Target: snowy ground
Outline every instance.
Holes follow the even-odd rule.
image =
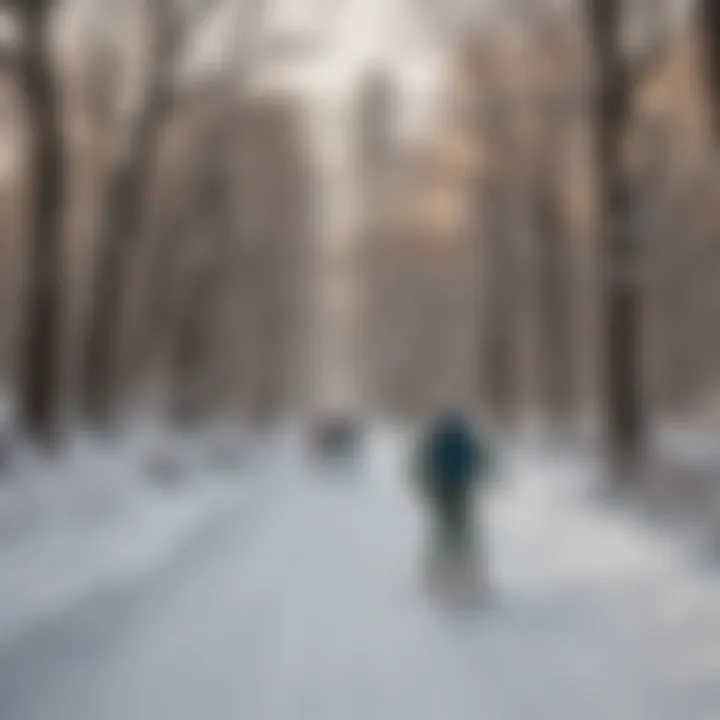
[[[0,643],[5,643],[77,602],[104,585],[132,583],[162,564],[180,541],[230,496],[235,497],[242,482],[242,465],[234,463],[232,474],[221,464],[215,468],[206,458],[215,448],[209,438],[183,438],[162,433],[151,427],[104,446],[91,437],[77,437],[59,458],[48,459],[16,447],[0,475]]]
[[[720,718],[720,575],[696,562],[687,547],[637,520],[631,513],[593,501],[587,465],[524,453],[514,457],[485,510],[495,591],[491,604],[478,612],[459,612],[429,599],[421,581],[426,554],[425,519],[405,477],[401,444],[386,435],[375,438],[367,463],[355,472],[313,469],[291,449],[267,451],[244,483],[227,484],[221,501],[211,503],[138,573],[107,571],[89,588],[0,641],[0,717],[4,720],[178,720],[194,718],[266,720],[493,720],[699,720]],[[105,543],[106,530],[96,525],[78,530],[87,545]],[[72,575],[76,559],[70,553],[59,555],[52,576]],[[2,571],[0,597],[13,592],[14,580]],[[13,547],[13,536],[0,542]]]

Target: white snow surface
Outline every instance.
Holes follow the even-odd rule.
[[[266,445],[246,482],[227,484],[223,502],[206,509],[195,488],[175,500],[145,498],[149,538],[170,511],[157,505],[191,506],[205,518],[192,533],[173,534],[172,552],[155,552],[139,573],[136,562],[108,561],[102,579],[35,627],[0,643],[0,716],[5,720],[187,720],[195,718],[269,720],[714,720],[720,716],[720,575],[694,558],[691,548],[621,508],[597,501],[591,463],[524,451],[510,457],[478,516],[484,518],[493,592],[485,607],[461,611],[429,599],[422,583],[427,541],[426,516],[406,474],[404,440],[386,433],[371,437],[369,455],[354,471],[314,467],[295,447]],[[48,585],[97,542],[97,556],[106,555],[108,528],[101,523],[72,522],[82,538],[71,552],[56,554]],[[2,615],[15,582],[2,571]],[[14,543],[11,536],[1,540],[5,557]],[[25,581],[38,567],[29,565]]]
[[[173,436],[155,428],[145,427],[118,441],[102,442],[90,436],[77,437],[59,457],[43,457],[23,447],[15,450],[0,478],[0,644],[54,616],[100,587],[110,584],[133,583],[167,559],[178,544],[216,507],[229,497],[228,484],[220,472],[209,473],[202,451],[212,449],[210,438]],[[170,475],[153,478],[152,464],[157,464]]]

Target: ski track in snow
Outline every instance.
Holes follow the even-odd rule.
[[[402,442],[383,434],[371,441],[372,452],[356,472],[312,468],[294,452],[274,453],[249,486],[233,492],[145,572],[106,582],[23,633],[0,643],[0,717],[4,720],[182,720],[194,718],[265,720],[610,720],[714,720],[720,716],[720,579],[694,560],[684,545],[644,525],[626,511],[598,504],[589,493],[591,471],[580,462],[520,455],[511,462],[483,511],[493,590],[491,602],[481,610],[461,612],[429,600],[421,581],[426,550],[425,519],[404,472]],[[0,595],[13,589],[5,577]]]

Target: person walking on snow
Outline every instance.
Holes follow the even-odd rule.
[[[428,569],[428,579],[432,591],[440,590],[476,596],[484,594],[487,584],[483,559],[476,554],[477,540],[474,513],[476,491],[485,484],[490,472],[490,452],[488,443],[460,411],[450,411],[442,414],[421,437],[418,456],[418,473],[434,524],[432,546]]]

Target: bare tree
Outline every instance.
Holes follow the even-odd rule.
[[[566,12],[558,13],[538,3],[525,4],[521,9],[529,31],[536,38],[531,93],[532,115],[536,131],[529,174],[531,214],[534,224],[539,332],[539,347],[538,362],[541,402],[552,423],[568,422],[575,398],[576,362],[573,332],[574,321],[572,295],[573,257],[564,206],[563,188],[568,136],[578,115],[582,93],[582,81],[572,26]]]
[[[217,1],[187,6],[178,0],[154,0],[146,5],[150,31],[150,51],[146,74],[147,84],[131,130],[126,150],[112,175],[98,237],[96,266],[82,380],[82,405],[88,419],[99,425],[107,424],[111,418],[118,378],[116,365],[119,352],[122,317],[129,277],[143,234],[151,188],[157,161],[160,141],[166,122],[178,100],[175,91],[178,65],[188,41],[190,27],[197,26],[205,15],[213,11],[218,5]]]
[[[358,188],[361,217],[360,238],[364,278],[363,315],[362,323],[365,352],[364,363],[370,391],[376,395],[369,402],[377,407],[382,405],[379,396],[387,397],[388,390],[381,387],[381,377],[384,364],[382,357],[389,343],[380,336],[388,320],[387,301],[378,294],[378,275],[380,270],[387,272],[389,247],[387,206],[390,196],[388,182],[394,151],[392,120],[396,101],[393,79],[385,69],[373,69],[365,74],[356,92],[356,151],[358,159]]]
[[[720,4],[715,0],[699,0],[699,16],[704,44],[704,50],[708,87],[713,107],[713,118],[716,135],[720,140]]]
[[[142,277],[140,285],[142,312],[137,319],[129,345],[128,374],[136,378],[145,378],[149,373],[152,379],[153,370],[162,357],[163,341],[168,339],[168,321],[175,309],[172,288],[175,283],[178,267],[178,256],[182,254],[183,238],[194,231],[196,224],[191,216],[196,204],[190,200],[182,189],[182,179],[175,178],[176,191],[170,190],[172,197],[165,211],[166,217],[158,233],[150,234],[144,245],[145,253],[139,271]],[[241,101],[244,91],[244,81],[261,50],[257,42],[264,18],[265,0],[243,0],[233,4],[233,13],[230,42],[222,67],[209,78],[204,78],[176,91],[170,103],[173,119],[181,126],[192,128],[208,123],[208,114],[228,113],[228,108]],[[201,18],[215,7],[223,7],[222,0],[213,3],[196,2],[192,13],[185,16],[184,28],[198,24]],[[191,144],[202,135],[189,131]],[[197,148],[186,148],[190,155],[195,155]],[[194,158],[189,166],[198,166]],[[194,185],[192,179],[184,185]],[[229,106],[219,110],[223,103]]]
[[[271,97],[259,101],[257,108],[249,109],[242,160],[245,183],[243,210],[251,219],[243,239],[245,267],[243,273],[247,287],[246,299],[250,317],[249,341],[254,345],[248,405],[251,417],[260,422],[276,420],[289,408],[298,378],[297,367],[302,361],[297,332],[306,302],[304,279],[307,256],[308,222],[307,168],[298,121],[297,107],[287,99]]]
[[[28,123],[30,128],[30,168],[32,200],[29,207],[29,249],[26,310],[27,323],[23,351],[19,406],[22,425],[36,440],[49,445],[57,438],[59,419],[59,349],[61,320],[61,220],[63,201],[63,159],[59,105],[51,55],[51,22],[54,3],[50,0],[27,0],[15,3],[23,24],[23,44],[20,61],[20,77],[27,104]]]
[[[506,425],[514,420],[517,408],[518,374],[515,315],[513,310],[515,302],[515,289],[512,284],[515,273],[515,253],[511,237],[513,230],[510,224],[510,197],[503,178],[491,174],[484,181],[480,189],[481,196],[479,204],[483,217],[482,262],[485,287],[484,344],[486,379],[486,394],[488,405],[496,419]]]
[[[538,244],[537,251],[538,298],[540,350],[539,356],[540,388],[544,409],[553,423],[563,423],[570,419],[574,397],[574,385],[575,373],[571,292],[572,255],[560,197],[560,132],[563,125],[562,119],[550,128],[546,146],[541,152],[543,157],[539,162],[531,191]]]
[[[519,392],[516,300],[517,280],[517,263],[513,203],[515,199],[516,166],[514,113],[515,93],[508,85],[509,79],[504,74],[503,61],[486,39],[484,44],[477,43],[470,49],[468,58],[471,72],[475,77],[474,104],[472,119],[477,142],[482,145],[484,160],[475,182],[473,231],[482,273],[482,320],[481,341],[483,384],[489,409],[501,423],[508,424],[515,419]]]
[[[172,420],[183,424],[196,422],[206,416],[216,398],[212,397],[211,366],[220,300],[228,280],[231,236],[234,230],[232,223],[230,183],[232,179],[232,139],[235,117],[221,110],[206,122],[200,133],[202,137],[196,145],[193,166],[196,210],[194,247],[190,248],[190,265],[187,269],[187,287],[180,301],[176,332],[172,340],[171,370],[173,384],[170,413]]]
[[[159,139],[164,120],[170,108],[171,96],[169,82],[173,75],[180,43],[180,32],[178,12],[173,0],[159,0],[150,4],[151,46],[147,88],[133,128],[126,152],[111,178],[105,211],[98,236],[96,269],[82,379],[82,405],[87,416],[93,423],[104,424],[110,419],[116,376],[114,362],[117,356],[124,292],[134,250],[140,238]]]
[[[622,0],[588,0],[586,8],[595,65],[594,156],[598,201],[600,246],[604,272],[602,288],[604,363],[607,396],[606,407],[606,429],[613,458],[623,464],[638,460],[646,432],[646,416],[643,397],[644,368],[642,346],[642,293],[640,282],[641,251],[644,240],[639,210],[638,191],[629,171],[624,151],[637,87],[658,65],[666,48],[667,38],[660,33],[637,62],[631,62],[622,42],[624,4]],[[659,5],[651,9],[656,18],[661,16]]]

